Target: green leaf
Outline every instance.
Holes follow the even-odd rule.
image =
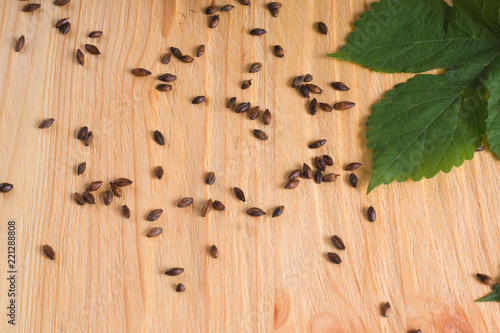
[[[370,191],[380,184],[396,181],[401,182],[410,178],[415,181],[435,176],[439,171],[449,172],[453,166],[460,166],[464,160],[473,158],[474,150],[480,145],[485,128],[485,120],[487,116],[487,108],[484,87],[475,79],[478,69],[474,67],[462,72],[451,72],[441,75],[420,75],[398,86],[385,95],[385,99],[373,107],[373,113],[366,124],[370,129],[367,134],[369,148],[374,149],[373,160],[373,174],[368,189]]]
[[[354,62],[375,70],[388,73],[399,72],[417,73],[440,68],[452,68],[473,58],[485,52],[498,49],[499,38],[498,34],[483,26],[484,22],[479,25],[476,16],[468,15],[459,9],[466,5],[453,9],[442,0],[383,0],[372,5],[372,10],[362,14],[361,19],[355,23],[356,30],[347,39],[348,44],[342,47],[341,51],[329,56]],[[462,0],[458,2],[472,2]]]
[[[373,149],[373,174],[367,192],[380,185],[410,179],[417,181],[423,178],[431,178],[441,171],[447,172],[474,156],[474,149],[480,146],[486,133],[491,150],[500,155],[500,0],[455,0],[453,8],[440,0],[382,0],[373,4],[371,11],[365,12],[354,26],[358,29],[351,33],[341,51],[330,55],[335,58],[352,61],[377,71],[418,73],[434,69],[448,69],[444,75],[419,75],[397,86],[385,95],[384,99],[375,105],[367,123],[369,129],[367,133],[368,147]]]
[[[494,291],[490,294],[484,297],[477,300],[475,301],[478,302],[500,302],[500,284],[498,284],[494,286]]]

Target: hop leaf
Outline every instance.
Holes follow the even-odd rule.
[[[476,302],[500,302],[500,284],[498,284],[494,286],[494,291],[488,295],[480,299],[476,300]]]

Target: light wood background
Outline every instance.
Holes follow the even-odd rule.
[[[209,17],[202,12],[209,5],[230,2],[154,0],[73,0],[69,6],[55,7],[50,0],[40,0],[42,8],[31,14],[20,12],[26,1],[0,0],[0,182],[14,183],[14,191],[0,195],[0,244],[7,244],[7,220],[17,221],[17,326],[7,325],[7,245],[0,250],[1,331],[45,332],[405,332],[420,328],[425,332],[499,332],[500,318],[499,304],[473,302],[491,291],[473,276],[478,272],[499,276],[500,162],[486,150],[459,168],[430,180],[385,186],[365,195],[371,167],[371,153],[366,147],[364,124],[374,103],[389,89],[410,76],[380,74],[324,56],[339,49],[359,16],[373,1],[286,1],[278,18],[273,18],[261,0],[253,0],[250,8],[233,1],[234,11],[221,14],[217,29],[208,29]],[[336,183],[319,185],[304,180],[296,190],[283,190],[288,173],[319,154],[330,154],[336,162],[330,171],[339,173],[347,162],[361,161],[359,189],[350,188],[345,171]],[[308,115],[305,99],[289,85],[294,76],[308,73],[325,91],[318,100],[331,103],[344,99],[358,103],[352,111]],[[228,96],[270,109],[274,117],[269,127],[224,108]],[[168,72],[179,76],[171,93],[156,92],[154,77],[136,78],[129,73],[135,67],[146,67],[156,75]],[[105,181],[95,206],[77,206],[71,195],[96,179]],[[207,52],[190,65],[174,59],[165,66],[158,59],[172,45],[191,55],[202,42]],[[102,197],[108,181],[125,176],[135,181],[111,206],[103,206]],[[335,251],[329,239],[335,233],[345,240],[347,251],[337,251],[344,261],[338,266],[326,260],[326,252]],[[253,205],[270,212],[279,204],[286,207],[281,218],[251,218],[243,212]],[[98,46],[103,55],[86,55],[86,65],[80,67],[73,56],[87,41]],[[221,200],[228,207],[224,213],[212,211],[206,219],[200,216],[201,205],[209,198]],[[87,148],[74,137],[78,128],[86,124],[94,132],[94,142]],[[71,32],[63,37],[53,26],[61,17],[70,17]],[[57,253],[57,261],[47,260],[40,249],[43,244],[51,244]],[[194,206],[179,210],[174,204],[185,195],[195,197]],[[152,132],[158,128],[165,134],[167,145],[160,148],[152,139]],[[339,79],[353,88],[348,92],[335,92],[328,84]],[[166,211],[157,222],[146,222],[145,215],[157,207]],[[144,233],[153,226],[161,226],[165,231],[159,238],[147,239]],[[265,129],[271,138],[265,142],[256,140],[251,133],[254,128]],[[369,204],[377,208],[377,223],[369,223],[364,215]],[[329,142],[319,150],[307,149],[308,142],[325,137]],[[230,188],[240,186],[246,193],[247,203],[238,202]],[[166,180],[153,179],[153,168],[160,164],[166,169]],[[169,277],[162,273],[175,265],[186,269],[181,276]],[[393,311],[388,319],[380,316],[380,305],[389,300]],[[51,116],[57,120],[51,128],[39,131],[38,122]],[[321,19],[331,29],[327,37],[318,33],[314,25]],[[14,42],[23,33],[27,43],[20,53],[13,52]],[[204,185],[205,172],[213,170],[218,178],[213,186]],[[285,49],[285,58],[275,58],[271,48],[278,43]],[[249,64],[262,61],[263,70],[257,74],[248,74]],[[247,32],[258,26],[269,32],[263,37],[252,37]],[[207,95],[207,103],[193,106],[190,102],[195,95]],[[216,260],[209,256],[208,246],[217,244],[221,256]],[[86,37],[91,30],[104,30],[103,38],[92,40]],[[123,203],[133,211],[130,221],[120,215]],[[86,160],[88,170],[78,178],[76,165]],[[243,79],[254,79],[250,89],[243,91],[239,88]],[[175,285],[181,281],[186,287],[186,293],[175,293]]]

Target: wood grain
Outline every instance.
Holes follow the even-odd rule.
[[[8,325],[5,314],[0,322],[1,332],[295,332],[405,332],[420,328],[425,332],[497,332],[500,325],[500,308],[495,304],[473,302],[490,291],[473,277],[477,272],[500,276],[499,220],[500,212],[499,161],[487,151],[477,153],[473,161],[433,179],[381,187],[366,196],[371,166],[371,152],[366,148],[365,123],[372,105],[389,89],[411,76],[381,74],[324,56],[342,46],[355,21],[372,1],[286,1],[278,18],[273,18],[261,0],[254,0],[249,8],[236,3],[231,13],[221,13],[217,29],[208,29],[209,17],[202,12],[213,1],[134,0],[74,0],[63,8],[44,0],[40,9],[30,14],[20,11],[27,2],[3,0],[0,24],[0,181],[14,183],[14,191],[0,195],[2,245],[7,243],[7,221],[16,220],[16,288],[17,326]],[[283,189],[288,173],[319,154],[330,154],[336,162],[331,171],[343,173],[336,183],[318,185],[304,180],[296,190]],[[289,85],[294,76],[310,73],[325,92],[317,98],[323,102],[354,100],[358,105],[352,111],[308,114],[305,99]],[[225,109],[228,96],[270,109],[274,117],[270,126]],[[129,71],[137,66],[150,69],[154,76],[168,72],[179,76],[169,93],[155,91],[155,77],[135,78]],[[98,205],[78,207],[71,195],[96,179],[106,182],[97,193]],[[158,60],[172,45],[193,56],[198,45],[205,44],[206,53],[189,65],[174,59],[166,66]],[[109,182],[120,176],[134,181],[111,206],[104,206],[102,196]],[[335,251],[329,239],[334,233],[344,239],[347,249],[340,252],[341,266],[327,261],[326,252]],[[359,189],[351,188],[342,167],[353,160],[361,162]],[[200,216],[201,205],[209,198],[222,201],[228,208],[223,212],[212,211],[205,219]],[[85,66],[77,65],[75,51],[92,42],[102,51],[100,57],[85,53]],[[94,142],[87,148],[74,137],[79,127],[87,124],[94,134]],[[56,20],[70,16],[71,32],[63,36],[54,27]],[[261,207],[269,214],[255,219],[243,213],[251,206]],[[8,280],[0,278],[2,312],[6,312]],[[351,86],[350,92],[335,92],[328,84],[337,79]],[[180,210],[174,204],[185,195],[195,198],[194,206]],[[148,211],[162,207],[164,215],[154,223],[145,221]],[[41,248],[49,243],[57,253],[56,261],[46,260]],[[308,150],[307,143],[324,137],[329,142],[320,150]],[[263,143],[251,136],[254,128],[265,130],[271,138]],[[159,147],[152,138],[154,129],[164,132],[167,144]],[[371,204],[377,209],[377,222],[368,223],[365,211]],[[165,229],[160,237],[146,238],[145,232],[156,225]],[[321,19],[331,28],[328,36],[321,35],[314,25]],[[231,190],[235,185],[245,190],[247,202],[238,201]],[[177,277],[165,276],[164,271],[177,265],[186,271]],[[38,130],[39,121],[51,117],[57,120],[51,128]],[[381,305],[387,301],[393,306],[390,318],[381,317]],[[16,39],[23,34],[27,43],[18,54],[13,50]],[[207,171],[216,172],[216,183],[209,187],[203,182]],[[271,219],[269,215],[278,204],[286,207],[281,218]],[[160,164],[167,171],[162,181],[154,178],[153,169]],[[3,277],[8,268],[5,244],[0,251]],[[269,32],[261,37],[249,36],[249,29],[263,27]],[[121,216],[121,206],[127,203],[133,214],[128,221]],[[259,61],[264,69],[256,74],[248,74],[250,64]],[[207,95],[207,102],[195,106],[189,102],[196,95]],[[284,59],[272,55],[275,43],[285,48]],[[253,85],[244,92],[239,88],[243,79],[253,78]],[[88,170],[78,178],[75,167],[85,160]],[[85,37],[95,29],[105,33],[99,40]],[[219,259],[212,258],[208,249],[214,243],[219,249]],[[179,281],[187,287],[184,293],[174,292]]]

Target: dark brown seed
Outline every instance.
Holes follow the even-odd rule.
[[[310,94],[309,90],[307,86],[303,84],[303,85],[300,86],[300,91],[304,97],[308,99],[309,97],[310,99]]]
[[[89,192],[83,192],[82,195],[83,199],[89,203],[89,204],[94,205],[95,205],[95,198],[93,194]]]
[[[24,12],[32,12],[38,9],[42,5],[33,3],[31,4],[29,4],[25,6],[22,10]]]
[[[318,28],[319,32],[325,35],[329,34],[328,33],[328,28],[325,23],[320,21],[319,23],[318,21]]]
[[[71,28],[71,24],[72,23],[68,22],[64,24],[63,24],[60,29],[59,29],[62,34],[64,35],[68,33],[69,33],[69,32]]]
[[[127,205],[123,205],[122,209],[122,213],[125,218],[129,219],[131,214],[129,207]]]
[[[94,181],[89,184],[86,189],[87,192],[92,192],[98,190],[101,186],[103,182],[101,181]]]
[[[340,264],[342,261],[338,254],[332,252],[328,252],[327,255],[329,260],[334,263],[336,264]]]
[[[80,65],[84,65],[84,56],[83,52],[79,49],[77,49],[76,53],[76,57],[77,61]]]
[[[201,211],[201,215],[202,217],[206,217],[206,216],[212,209],[212,199],[209,199],[203,206]]]
[[[267,31],[261,28],[255,28],[250,31],[250,34],[254,36],[260,36],[267,33]]]
[[[304,78],[304,82],[311,82],[313,80],[313,76],[310,74],[306,74]]]
[[[215,6],[210,6],[205,10],[205,14],[210,15],[211,15],[218,11],[218,6],[213,5]]]
[[[61,28],[64,24],[68,22],[69,18],[63,18],[59,20],[58,20],[55,25],[55,28]]]
[[[288,179],[290,180],[294,180],[298,178],[301,175],[302,171],[301,169],[297,169],[293,171],[289,174],[289,175]]]
[[[187,63],[192,63],[194,60],[194,58],[188,55],[183,55],[180,59],[182,62]]]
[[[323,182],[332,182],[336,181],[336,179],[340,176],[339,174],[331,173],[329,174],[323,175]]]
[[[299,76],[295,77],[292,83],[292,87],[295,88],[299,88],[302,83],[304,79],[304,77],[302,76]]]
[[[262,64],[260,62],[256,62],[258,63],[255,63],[250,66],[249,73],[255,73],[259,72],[262,68]]]
[[[71,23],[69,22],[64,23],[61,27],[60,30],[63,35],[67,34],[70,30],[71,26]]]
[[[476,274],[477,277],[482,283],[491,286],[492,288],[495,284],[494,280],[489,276],[488,275],[477,273],[479,274]]]
[[[212,209],[212,199],[208,199],[205,203],[201,209],[201,217],[205,217]]]
[[[315,157],[314,162],[317,168],[321,170],[321,171],[325,171],[326,169],[326,164],[323,159],[324,158],[319,157]]]
[[[84,192],[83,191],[82,196],[86,202],[88,202],[90,204],[95,204],[95,197],[89,192]]]
[[[205,180],[206,184],[211,185],[213,185],[215,181],[215,173],[213,172],[208,172],[208,173]]]
[[[244,193],[240,188],[236,187],[234,187],[234,191],[237,198],[242,201],[244,202],[246,201]]]
[[[185,286],[181,283],[179,283],[176,287],[176,292],[184,292],[185,290]]]
[[[244,5],[249,6],[251,5],[251,1],[249,0],[239,0],[240,4]]]
[[[279,13],[279,9],[275,9],[270,11],[272,12],[271,13],[273,17],[278,17]]]
[[[483,145],[482,144],[479,148],[475,149],[476,152],[480,152],[484,150],[485,150],[485,146]]]
[[[385,302],[387,303],[383,304],[382,309],[382,313],[383,317],[388,317],[390,315],[391,307],[389,302]]]
[[[162,209],[156,209],[152,211],[151,211],[146,218],[147,221],[154,221],[156,220],[162,215],[163,211]]]
[[[205,45],[200,45],[197,49],[196,53],[197,57],[199,57],[204,54],[205,50]]]
[[[345,168],[346,171],[350,171],[358,169],[361,165],[361,163],[357,162],[352,162],[354,163],[349,163]]]
[[[112,203],[113,199],[113,193],[109,190],[104,193],[104,201],[105,205],[110,205]]]
[[[358,179],[356,175],[352,173],[351,173],[349,177],[349,181],[352,187],[356,188],[358,183]]]
[[[43,251],[46,256],[51,260],[55,260],[56,256],[56,254],[53,248],[49,245],[44,245],[43,247]]]
[[[183,56],[181,51],[179,51],[181,50],[175,47],[171,47],[170,49],[173,55],[178,58],[180,59]]]
[[[249,116],[251,120],[254,120],[259,116],[260,112],[260,108],[261,107],[257,106],[253,108],[249,111]]]
[[[131,185],[134,182],[129,179],[125,178],[119,178],[114,181],[114,184],[120,187],[123,187]]]
[[[220,211],[224,211],[225,209],[225,207],[223,203],[217,200],[213,202],[212,207],[216,210]]]
[[[79,164],[77,168],[77,175],[81,175],[86,169],[86,162],[82,162],[84,163]]]
[[[339,236],[335,235],[330,239],[335,247],[341,250],[345,250],[345,245],[343,241]]]
[[[40,123],[39,128],[42,129],[47,128],[51,126],[52,126],[55,121],[55,119],[51,118],[44,120]]]
[[[307,84],[307,86],[310,92],[316,94],[322,94],[323,92],[323,90],[319,87],[317,85],[311,84]]]
[[[309,111],[311,115],[315,115],[317,113],[318,109],[319,106],[317,101],[316,98],[313,98],[309,106]]]
[[[21,50],[25,43],[25,39],[24,35],[21,35],[17,40],[15,44],[15,52],[19,52]]]
[[[88,127],[86,126],[82,127],[77,133],[77,139],[81,140],[85,138],[88,132]]]
[[[189,206],[193,203],[194,199],[190,197],[186,197],[182,199],[177,203],[177,207],[182,208]]]
[[[163,231],[164,230],[160,227],[155,227],[151,229],[146,233],[146,236],[150,238],[159,236]]]
[[[131,185],[134,182],[127,178],[118,178],[113,182],[116,186],[123,187]]]
[[[302,177],[307,179],[311,179],[313,175],[312,170],[305,162],[303,165],[303,171],[301,175]]]
[[[309,148],[312,149],[316,149],[321,147],[326,143],[326,139],[320,139],[322,140],[318,140],[310,144],[309,143]]]
[[[367,211],[367,216],[369,221],[371,222],[375,222],[376,218],[376,213],[375,209],[371,206],[370,205]]]
[[[155,132],[154,130],[154,140],[160,145],[165,145],[165,139],[163,135],[160,131],[156,130]]]
[[[300,180],[297,179],[289,181],[285,186],[285,189],[293,189],[295,188],[300,184]]]
[[[210,250],[212,257],[217,259],[219,256],[218,248],[214,245],[213,244],[210,248]]]
[[[212,16],[210,20],[209,27],[213,29],[214,28],[218,25],[219,21],[220,20],[219,15],[216,15]]]
[[[192,101],[192,104],[199,104],[203,102],[204,100],[205,102],[205,96],[199,96],[195,97]]]
[[[254,129],[253,133],[256,138],[260,140],[266,140],[268,139],[268,135],[263,131],[256,129]]]
[[[166,271],[165,274],[171,276],[175,276],[179,275],[184,272],[184,270],[183,268],[175,267]]]
[[[279,2],[272,2],[268,4],[267,3],[267,7],[269,10],[273,10],[278,9],[282,7],[282,4]]]
[[[355,106],[355,103],[347,101],[344,101],[334,104],[334,109],[339,110],[346,110],[351,108]]]
[[[270,112],[267,108],[263,114],[263,120],[264,124],[269,125],[271,123],[272,117]]]
[[[322,171],[319,169],[317,169],[314,174],[314,179],[317,184],[321,184],[323,178],[322,175]]]
[[[284,211],[284,206],[279,206],[273,211],[272,218],[281,216]]]
[[[226,106],[228,107],[226,108],[230,108],[234,107],[235,104],[237,99],[236,97],[233,97],[229,98],[229,99]]]
[[[328,155],[323,155],[323,159],[326,165],[331,166],[333,166],[334,162],[332,158]]]
[[[80,193],[74,193],[74,195],[73,195],[75,200],[79,205],[83,206],[85,203],[85,201],[83,197]]]
[[[170,62],[171,58],[171,53],[167,53],[163,55],[160,59],[160,61],[164,64],[168,64]]]
[[[156,86],[156,89],[159,91],[165,92],[167,91],[171,91],[173,89],[172,85],[168,84],[160,84]]]
[[[0,193],[6,193],[12,190],[13,189],[13,185],[8,183],[1,183],[0,186]]]
[[[267,214],[261,209],[256,207],[252,207],[247,210],[247,214],[251,216],[257,217]]]
[[[222,12],[227,12],[231,11],[234,7],[233,5],[227,5],[223,6],[220,10]]]
[[[326,103],[319,103],[320,108],[324,111],[330,112],[334,109],[333,108],[330,104]]]
[[[413,332],[414,333],[422,333],[422,330],[420,329],[418,329]]]
[[[347,91],[351,89],[348,86],[341,82],[332,82],[331,85],[335,90],[343,91]]]
[[[101,31],[93,31],[89,34],[89,38],[97,38],[102,36],[103,32]]]
[[[248,102],[243,102],[245,103],[241,103],[236,107],[235,112],[238,113],[243,113],[249,110],[251,106],[252,105]]]
[[[54,5],[59,6],[63,6],[71,2],[69,1],[71,0],[54,0]]]
[[[139,77],[148,76],[152,74],[150,71],[143,68],[134,68],[136,69],[132,69],[131,73],[136,76],[141,76]]]
[[[282,58],[284,57],[284,49],[279,45],[275,45],[274,47],[274,51],[276,56]]]
[[[99,49],[94,45],[90,44],[85,44],[85,47],[88,52],[94,55],[99,55],[100,53]]]
[[[116,197],[122,197],[123,194],[121,188],[116,185],[115,183],[111,182],[109,183],[111,190]]]
[[[85,146],[89,146],[91,143],[93,139],[93,135],[92,131],[89,131],[86,135],[84,139],[83,140]]]
[[[158,166],[157,168],[156,166],[154,173],[155,171],[155,175],[158,179],[162,179],[164,175],[164,170],[162,166]]]
[[[252,83],[252,79],[248,79],[250,80],[244,80],[241,86],[241,89],[245,90],[246,89],[250,87]]]

